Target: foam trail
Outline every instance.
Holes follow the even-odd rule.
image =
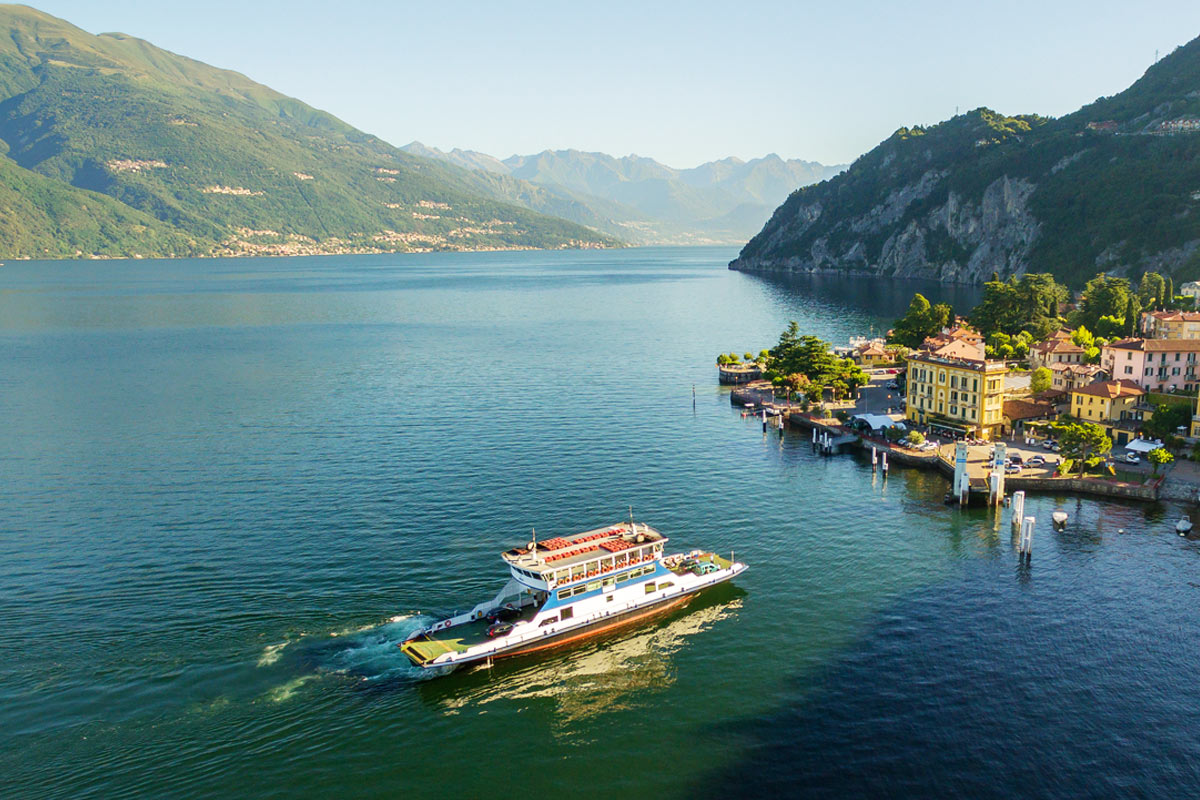
[[[431,622],[431,618],[414,615],[399,615],[382,624],[370,626],[338,636],[334,641],[326,640],[315,654],[317,663],[323,669],[355,676],[368,680],[402,677],[418,677],[423,671],[411,664],[397,646],[413,632]]]
[[[269,645],[265,648],[257,662],[257,667],[264,667],[269,666],[277,662],[281,656],[283,649],[288,646],[291,642],[285,641],[280,643]]]

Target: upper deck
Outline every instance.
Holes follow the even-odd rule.
[[[501,556],[516,572],[552,585],[559,585],[660,557],[667,538],[649,526],[641,523],[627,522],[588,531],[566,537],[556,537],[505,551]]]

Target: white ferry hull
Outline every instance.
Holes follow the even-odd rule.
[[[467,665],[490,662],[498,659],[526,655],[572,645],[646,621],[686,606],[699,592],[730,580],[746,569],[743,563],[734,563],[728,568],[680,581],[668,590],[645,595],[645,600],[630,606],[621,606],[611,611],[599,610],[580,618],[572,624],[560,623],[544,630],[530,629],[519,634],[496,638],[458,653],[450,653],[422,663],[403,643],[400,647],[421,667],[446,673]]]

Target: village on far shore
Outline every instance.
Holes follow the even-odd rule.
[[[730,400],[764,419],[819,430],[832,441],[887,452],[899,463],[952,469],[956,442],[967,442],[974,480],[983,479],[993,462],[995,441],[1004,441],[1005,471],[1012,488],[1081,491],[1140,499],[1168,498],[1200,501],[1200,282],[1184,283],[1176,295],[1170,278],[1147,272],[1136,285],[1124,278],[1098,274],[1081,292],[1071,292],[1047,274],[1028,274],[1003,281],[996,274],[984,287],[983,299],[965,317],[916,293],[908,310],[884,338],[854,338],[844,347],[802,333],[793,322],[772,348],[758,353],[724,354],[717,358],[719,382],[736,386]]]

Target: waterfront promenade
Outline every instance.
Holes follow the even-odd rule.
[[[895,377],[883,371],[873,374],[870,385],[862,390],[856,403],[826,406],[824,414],[814,410],[806,412],[796,405],[775,402],[770,389],[743,387],[734,390],[730,400],[736,405],[754,404],[751,408],[776,412],[791,426],[830,434],[841,443],[837,449],[850,447],[887,454],[890,462],[918,468],[935,469],[950,477],[954,473],[955,442],[927,434],[927,440],[939,445],[936,450],[920,450],[890,442],[881,435],[861,432],[843,425],[830,411],[844,410],[852,414],[888,414],[899,421],[901,417],[893,405],[896,401],[896,393],[887,389],[887,383]],[[1013,491],[1064,493],[1069,492],[1150,501],[1164,497],[1196,501],[1200,496],[1200,482],[1189,481],[1190,472],[1185,470],[1173,481],[1169,480],[1170,468],[1161,476],[1153,478],[1147,465],[1114,464],[1115,475],[1104,477],[1058,476],[1056,470],[1061,456],[1036,444],[1026,444],[1022,438],[1004,440],[1008,456],[1019,455],[1024,462],[1041,455],[1045,464],[1024,467],[1019,473],[1005,474],[1005,490]],[[985,493],[990,472],[989,459],[994,443],[986,442],[968,445],[967,473],[973,492]]]

